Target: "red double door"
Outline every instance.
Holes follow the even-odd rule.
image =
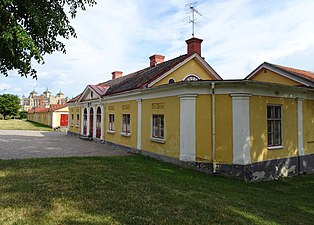
[[[60,126],[64,127],[62,126],[68,126],[68,114],[61,114],[60,122]]]

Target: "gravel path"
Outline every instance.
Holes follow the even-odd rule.
[[[128,153],[116,147],[92,141],[82,140],[76,137],[67,136],[64,132],[29,131],[19,130],[0,130],[0,159],[18,159],[35,158],[58,157],[67,157],[78,156],[82,157],[95,156],[123,156],[128,155]]]

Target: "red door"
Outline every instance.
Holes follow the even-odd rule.
[[[68,114],[61,114],[60,125],[61,126],[68,126]]]
[[[86,135],[87,133],[87,110],[86,107],[84,111],[83,124],[83,135]]]
[[[100,138],[101,134],[101,109],[99,106],[97,109],[96,124],[96,138]]]
[[[94,112],[92,107],[90,110],[90,125],[89,136],[92,137],[93,137],[93,124]]]

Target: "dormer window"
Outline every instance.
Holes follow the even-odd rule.
[[[170,78],[172,79],[169,79],[168,83],[170,84],[175,83],[174,79]]]
[[[187,76],[184,80],[185,81],[196,81],[200,80],[197,76],[193,75],[191,75]]]

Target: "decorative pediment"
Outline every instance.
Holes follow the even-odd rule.
[[[88,85],[83,92],[81,96],[78,100],[78,102],[90,101],[91,100],[100,99],[101,97],[95,90],[94,91],[90,85]]]
[[[165,73],[154,80],[150,83],[149,83],[148,87],[169,83],[176,82],[185,81],[185,78],[192,74],[199,79],[196,80],[222,80],[222,79],[212,67],[201,57],[197,54],[194,54],[175,66]],[[199,73],[201,74],[197,74],[197,71],[201,72]],[[180,73],[179,74],[179,78],[177,73],[176,72]]]

